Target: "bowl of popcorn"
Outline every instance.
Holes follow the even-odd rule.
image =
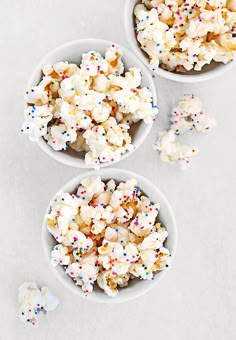
[[[31,141],[35,141],[48,155],[65,164],[80,168],[96,168],[112,164],[128,156],[141,145],[149,133],[158,110],[156,104],[156,96],[155,87],[151,76],[144,66],[136,56],[126,49],[108,41],[95,39],[87,39],[68,43],[55,49],[43,58],[34,71],[25,94],[25,120],[22,127],[22,132],[28,134]]]
[[[153,184],[143,177],[132,172],[119,169],[101,169],[79,175],[64,185],[52,199],[46,211],[42,228],[42,234],[43,246],[48,263],[55,275],[64,286],[78,295],[97,302],[121,302],[135,298],[154,288],[168,270],[174,255],[177,241],[177,234],[175,218],[169,203],[163,195]]]
[[[161,76],[171,80],[182,82],[195,82],[209,79],[218,75],[235,65],[236,53],[236,4],[235,0],[199,0],[195,1],[191,0],[180,1],[166,0],[130,0],[126,2],[125,11],[125,19],[126,33],[129,41],[135,53],[149,69]]]

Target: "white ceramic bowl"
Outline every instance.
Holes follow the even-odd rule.
[[[232,61],[226,64],[221,63],[213,62],[208,65],[204,66],[201,71],[191,71],[184,73],[171,72],[163,69],[161,67],[153,68],[153,66],[149,64],[147,54],[141,49],[140,45],[135,36],[135,19],[133,14],[134,8],[137,3],[141,3],[141,0],[126,0],[125,11],[124,10],[125,29],[128,40],[131,45],[134,52],[145,65],[152,71],[161,77],[169,79],[173,81],[190,83],[202,81],[210,79],[215,77],[230,69],[231,67],[236,66],[236,61]]]
[[[56,48],[49,53],[40,61],[29,80],[27,88],[37,85],[42,78],[41,73],[42,66],[46,64],[52,64],[61,61],[67,61],[71,63],[75,63],[79,65],[81,61],[82,54],[94,49],[104,55],[106,49],[115,43],[104,40],[96,39],[86,39],[84,40],[78,40],[67,43]],[[92,168],[84,163],[84,153],[79,153],[69,148],[65,151],[55,151],[47,144],[43,138],[39,139],[38,144],[43,151],[56,160],[67,165],[79,168]],[[142,73],[142,78],[141,87],[147,86],[153,94],[153,104],[156,105],[157,101],[156,92],[153,80],[150,74],[146,68],[134,54],[125,48],[116,44],[114,44],[123,51],[123,57],[122,57],[126,70],[131,67],[136,67],[140,69]],[[146,124],[142,121],[133,124],[130,130],[130,133],[132,137],[132,143],[135,149],[122,155],[121,159],[125,158],[128,156],[142,144],[151,130],[152,124]],[[113,164],[118,161],[102,163],[99,167],[104,167]]]
[[[176,247],[177,239],[177,230],[175,218],[171,208],[167,200],[164,196],[150,181],[139,175],[132,172],[120,169],[100,169],[102,170],[88,172],[74,178],[64,185],[57,193],[52,200],[56,198],[59,193],[64,192],[74,193],[83,178],[90,176],[94,176],[99,175],[103,181],[107,181],[113,178],[117,183],[132,178],[136,179],[142,191],[154,202],[160,202],[160,211],[159,216],[160,220],[167,230],[169,234],[165,244],[165,246],[169,249],[173,259]],[[131,281],[128,286],[119,290],[119,294],[113,298],[108,296],[104,293],[95,285],[93,292],[86,297],[86,299],[98,302],[110,303],[113,302],[123,302],[137,297],[145,293],[155,287],[168,271],[169,267],[164,270],[156,273],[155,278],[153,281],[135,279]],[[65,289],[69,289],[79,296],[85,297],[80,286],[75,286],[73,281],[65,272],[64,268],[60,266],[53,267],[50,262],[50,255],[52,249],[56,243],[55,239],[49,232],[47,228],[46,216],[50,211],[50,203],[44,217],[42,228],[42,238],[43,246],[47,261],[51,269],[60,282],[64,285]]]

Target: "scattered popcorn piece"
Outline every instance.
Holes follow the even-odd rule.
[[[85,164],[96,168],[101,163],[118,161],[123,154],[133,150],[132,140],[129,130],[132,124],[142,120],[147,124],[152,124],[158,111],[157,107],[153,103],[152,94],[147,87],[141,87],[141,81],[142,77],[139,69],[132,67],[124,73],[124,66],[120,49],[113,45],[102,55],[97,51],[92,51],[83,54],[80,66],[66,62],[60,62],[53,65],[44,65],[43,70],[43,77],[39,84],[31,88],[26,92],[25,99],[27,106],[25,113],[26,118],[21,131],[28,134],[31,141],[38,141],[41,137],[56,151],[65,150],[69,147],[78,152],[85,152]]]
[[[225,1],[205,0],[191,1],[182,1],[168,0],[164,1],[152,0],[144,0],[135,6],[134,13],[136,20],[136,33],[137,39],[141,46],[141,49],[147,53],[150,65],[155,68],[159,66],[170,71],[184,72],[192,70],[201,71],[203,67],[213,61],[218,62],[228,63],[236,58],[236,39],[234,35],[236,30],[236,11],[235,0]]]
[[[29,322],[34,325],[36,321],[38,315],[41,311],[44,314],[55,309],[59,305],[59,300],[54,296],[50,292],[47,287],[42,287],[40,290],[35,283],[31,282],[24,282],[19,288],[18,301],[19,299],[20,308],[19,313],[21,321]]]
[[[85,294],[92,292],[95,281],[103,291],[110,296],[115,296],[118,292],[118,288],[126,286],[132,278],[137,277],[148,280],[153,279],[156,271],[163,269],[168,262],[170,255],[168,251],[164,250],[164,243],[168,235],[167,231],[157,220],[160,204],[151,202],[148,197],[144,196],[136,180],[132,179],[116,184],[114,180],[104,183],[99,176],[93,176],[82,179],[77,191],[77,196],[66,193],[60,194],[51,204],[51,210],[47,217],[48,229],[58,243],[51,252],[51,262],[53,266],[62,265],[65,269],[67,274],[74,280],[76,285],[81,286]]]
[[[171,121],[172,122],[171,129],[175,131],[176,135],[182,134],[188,130],[192,130],[194,129],[198,131],[206,131],[216,126],[215,120],[208,115],[203,108],[202,103],[199,98],[193,95],[184,95],[179,101],[178,105],[172,110],[172,114]]]
[[[188,145],[180,144],[175,142],[176,136],[184,133],[187,131],[191,131],[194,129],[201,132],[207,131],[216,126],[215,120],[208,115],[203,108],[202,103],[199,98],[193,95],[185,95],[181,97],[177,106],[173,108],[171,115],[171,125],[169,131],[163,131],[159,134],[159,138],[154,145],[154,149],[159,151],[161,160],[171,163],[180,163],[182,168],[185,169],[189,166],[189,159],[195,155],[199,152],[198,148]]]
[[[182,145],[178,143],[174,143],[176,136],[175,132],[172,130],[167,131],[169,132],[165,131],[161,132],[159,138],[154,146],[154,149],[156,149],[160,151],[160,157],[162,161],[167,162],[172,164],[177,162],[180,163],[182,168],[184,169],[188,167],[190,158],[198,153],[199,150],[195,147],[187,145]]]

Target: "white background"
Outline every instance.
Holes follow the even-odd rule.
[[[39,1],[31,0],[2,0],[0,14],[0,70],[1,122],[0,126],[1,146],[0,156],[1,172],[0,184],[1,196],[0,270],[1,280],[0,301],[1,305],[0,324],[0,340],[59,339],[107,340],[112,339],[154,339],[187,340],[191,339],[230,340],[236,338],[234,307],[236,303],[235,294],[236,285],[235,258],[236,217],[235,198],[236,177],[235,172],[236,159],[235,144],[235,85],[236,67],[217,79],[193,85],[180,84],[155,77],[160,113],[150,135],[140,149],[128,158],[115,166],[137,172],[147,177],[164,193],[171,203],[178,223],[179,239],[176,258],[170,271],[156,288],[138,299],[122,304],[100,305],[75,296],[64,288],[54,277],[44,258],[41,241],[41,224],[44,212],[50,199],[61,185],[83,171],[60,164],[43,153],[36,144],[30,143],[27,137],[19,133],[23,119],[23,97],[26,83],[32,71],[43,55],[56,46],[71,40],[89,37],[103,38],[130,47],[125,35],[123,20],[124,0],[91,0],[87,1],[71,0]],[[199,147],[200,152],[186,172],[161,162],[157,153],[151,146],[155,141],[158,131],[168,127],[168,114],[180,96],[187,92],[197,94],[218,122],[217,128],[207,133],[185,135],[182,139]],[[36,326],[20,323],[18,316],[17,290],[20,283],[31,279],[41,285],[47,285],[60,299],[60,306],[46,317],[41,317]]]

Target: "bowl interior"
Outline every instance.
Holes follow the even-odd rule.
[[[96,39],[88,39],[84,40],[74,41],[58,47],[45,56],[38,65],[33,74],[29,82],[28,87],[35,86],[40,82],[42,75],[41,70],[43,65],[47,64],[51,64],[62,61],[67,61],[79,65],[82,58],[82,54],[94,50],[104,54],[106,49],[114,43],[108,41]],[[47,154],[61,162],[72,166],[84,168],[89,168],[89,166],[85,165],[83,152],[79,153],[69,148],[65,151],[55,151],[41,138],[38,144]],[[147,86],[153,94],[153,104],[156,105],[156,93],[154,84],[152,78],[144,66],[136,56],[128,50],[116,44],[116,46],[119,46],[123,52],[123,56],[122,58],[125,66],[125,70],[127,70],[131,67],[136,67],[140,69],[142,73],[142,78],[141,87]],[[142,121],[132,125],[131,133],[134,149],[137,149],[142,143],[147,136],[152,126],[151,124],[146,124]],[[112,164],[108,162],[100,165],[103,167]],[[127,157],[132,151],[122,156],[121,158]]]
[[[156,68],[149,64],[148,59],[148,55],[141,48],[140,44],[137,39],[135,35],[135,23],[134,8],[136,4],[141,3],[141,0],[130,0],[126,1],[125,16],[125,21],[126,33],[130,43],[135,53],[150,70],[163,77],[171,80],[183,82],[192,82],[204,80],[209,79],[225,71],[229,67],[230,67],[236,64],[233,61],[226,64],[215,62],[214,61],[209,64],[204,66],[201,71],[197,71],[193,70],[182,73],[171,71],[164,70],[160,67]]]
[[[142,191],[149,197],[151,201],[160,203],[159,221],[166,227],[169,235],[164,245],[169,249],[173,260],[177,239],[176,222],[173,213],[169,204],[165,197],[163,195],[153,184],[143,177],[134,173],[125,170],[117,169],[103,169],[101,170],[83,174],[73,179],[62,187],[54,197],[53,201],[59,192],[66,192],[74,193],[80,183],[81,179],[90,176],[95,176],[99,175],[103,181],[107,181],[113,178],[117,183],[132,178],[137,179],[139,185]],[[135,279],[130,281],[127,287],[119,289],[119,293],[116,297],[112,298],[103,293],[102,290],[95,286],[93,292],[86,297],[87,299],[100,302],[121,302],[129,300],[143,294],[148,291],[158,282],[169,269],[164,270],[156,273],[155,278],[153,281]],[[65,272],[64,268],[61,266],[52,267],[50,263],[50,254],[53,247],[56,243],[55,239],[49,232],[47,228],[46,217],[50,210],[50,204],[44,218],[42,231],[43,235],[43,245],[48,262],[54,273],[64,285],[78,295],[85,297],[80,287],[75,285],[73,281]]]

